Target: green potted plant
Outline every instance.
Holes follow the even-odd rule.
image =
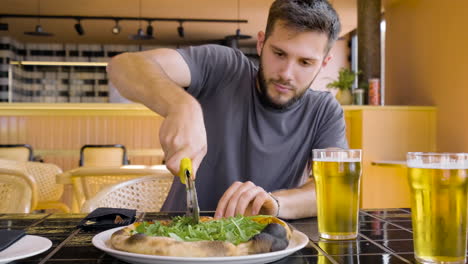
[[[359,73],[360,72],[357,73],[347,68],[341,68],[339,71],[338,79],[332,82],[327,84],[327,88],[334,88],[338,89],[338,91],[336,95],[337,100],[343,105],[347,105],[352,103],[352,97],[351,90],[352,86],[355,81],[356,77]]]

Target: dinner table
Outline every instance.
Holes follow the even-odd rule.
[[[286,220],[292,228],[305,234],[308,239],[306,246],[279,260],[271,263],[293,264],[306,263],[334,264],[339,263],[382,264],[415,263],[413,247],[413,238],[411,218],[411,210],[404,208],[397,208],[393,209],[366,209],[359,212],[359,231],[357,239],[337,241],[326,240],[319,237],[316,217],[293,220]],[[93,246],[92,239],[103,230],[84,230],[76,226],[87,214],[41,213],[32,214],[0,214],[0,229],[18,229],[25,230],[28,235],[46,238],[52,242],[51,247],[42,253],[32,256],[15,260],[11,263],[20,263],[81,264],[90,263],[114,264],[127,263]],[[174,216],[185,214],[182,212],[137,212],[137,221],[147,221],[168,219]],[[175,263],[179,264],[190,263],[199,263],[190,258],[179,258]],[[235,257],[231,257],[228,261],[219,261],[223,263],[235,263]],[[212,216],[214,212],[202,212],[201,215]],[[245,263],[249,263],[248,259]]]

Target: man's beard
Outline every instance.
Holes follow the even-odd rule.
[[[305,94],[307,90],[315,79],[316,75],[309,84],[309,86],[300,93],[294,96],[290,99],[284,103],[279,103],[275,102],[273,98],[268,94],[268,89],[267,82],[265,78],[263,70],[262,63],[260,62],[258,73],[258,84],[259,98],[262,104],[268,107],[279,110],[283,110],[294,104],[296,102]],[[291,86],[291,85],[283,80],[279,79],[280,80],[274,80],[276,83],[284,85]],[[297,86],[292,88],[297,91]]]

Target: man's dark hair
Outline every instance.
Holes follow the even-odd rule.
[[[280,20],[285,23],[286,26],[298,31],[298,32],[313,31],[327,34],[328,38],[327,53],[338,37],[341,29],[340,21],[336,12],[327,0],[277,0],[272,3],[269,12],[265,36],[265,40],[270,36],[274,29],[275,23]]]

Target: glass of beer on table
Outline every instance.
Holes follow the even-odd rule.
[[[361,166],[361,150],[357,149],[315,149],[313,152],[313,174],[316,186],[316,190],[318,217],[318,230],[322,238],[333,240],[342,240],[353,239],[357,237],[360,189]]]
[[[412,222],[415,258],[421,263],[465,263],[466,256],[467,226],[468,153],[433,153],[409,152],[407,155],[408,177],[411,194]]]

